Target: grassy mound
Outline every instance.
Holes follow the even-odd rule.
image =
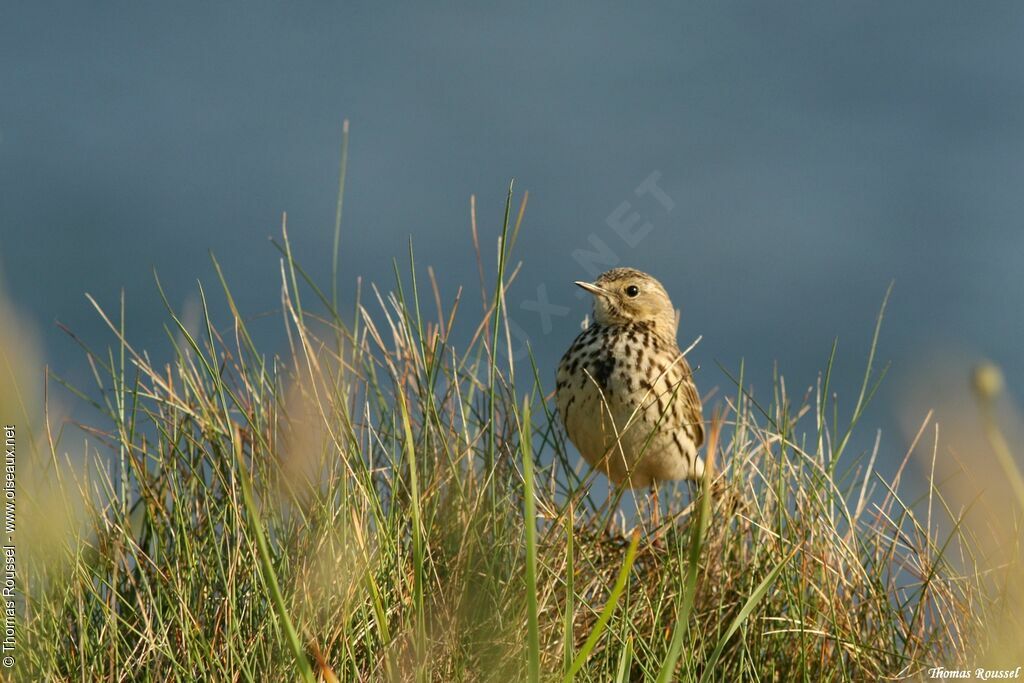
[[[922,500],[903,500],[899,479],[885,482],[873,469],[878,452],[850,453],[849,437],[876,385],[870,360],[852,417],[836,417],[827,368],[815,392],[793,402],[780,378],[764,406],[744,391],[741,371],[729,396],[720,397],[707,454],[720,484],[664,492],[659,545],[643,514],[629,521],[610,515],[620,501],[589,493],[595,477],[581,469],[547,400],[552,372],[512,360],[503,293],[514,278],[504,244],[517,229],[506,212],[490,304],[460,346],[453,333],[459,301],[445,308],[435,285],[428,296],[412,262],[391,293],[359,293],[354,319],[341,320],[334,295],[323,294],[292,259],[287,234],[282,243],[282,310],[290,347],[284,357],[267,357],[256,345],[223,277],[219,294],[233,312],[229,320],[211,320],[202,294],[204,316],[192,329],[167,307],[176,353],[169,363],[157,363],[123,336],[124,319],[103,314],[116,342],[103,353],[85,349],[97,386],[74,390],[98,411],[87,427],[85,452],[50,419],[39,433],[22,515],[32,539],[20,583],[26,602],[18,670],[22,680],[574,680],[578,681],[691,680],[854,681],[928,677],[928,669],[1022,664],[1020,500],[1008,505],[999,527],[966,523],[966,505],[948,498],[933,480]],[[991,460],[989,445],[979,444],[978,462]]]

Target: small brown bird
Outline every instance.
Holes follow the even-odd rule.
[[[690,367],[676,342],[678,316],[664,287],[652,276],[634,269],[617,268],[602,274],[594,283],[574,283],[594,295],[594,322],[578,335],[561,360],[557,372],[556,404],[570,438],[586,461],[605,474],[615,484],[635,488],[654,486],[661,480],[701,479],[705,465],[697,453],[704,440],[702,406]]]

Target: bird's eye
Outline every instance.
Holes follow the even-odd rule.
[[[635,285],[629,285],[625,290],[626,295],[631,298],[638,296],[640,289]]]

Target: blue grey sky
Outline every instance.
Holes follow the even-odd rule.
[[[550,372],[587,308],[569,283],[589,275],[572,254],[598,238],[621,262],[656,274],[682,309],[681,342],[704,335],[693,355],[702,389],[730,387],[715,362],[734,369],[744,357],[756,387],[765,387],[775,361],[797,395],[814,381],[836,336],[841,340],[834,388],[847,408],[853,403],[877,308],[890,281],[896,282],[878,356],[894,366],[871,417],[900,446],[899,415],[923,416],[926,406],[906,406],[907,386],[936,357],[966,373],[974,359],[987,356],[1003,366],[1011,389],[1024,386],[1024,289],[1019,265],[1024,251],[1024,5],[1017,3],[696,3],[446,4],[442,7],[248,2],[190,3],[6,3],[0,11],[0,264],[14,303],[39,327],[49,362],[64,374],[84,373],[80,353],[53,325],[58,319],[100,347],[108,341],[83,292],[111,308],[125,288],[130,337],[140,346],[161,349],[165,317],[152,280],[155,267],[176,307],[194,297],[196,279],[216,287],[207,252],[216,252],[247,314],[274,309],[279,297],[278,254],[268,242],[286,211],[298,258],[326,282],[329,271],[341,120],[350,119],[352,131],[341,262],[343,292],[358,275],[389,286],[392,257],[404,258],[406,239],[413,235],[420,265],[433,265],[449,298],[460,283],[475,291],[476,273],[468,226],[469,194],[476,193],[483,241],[493,244],[509,179],[531,194],[517,253],[525,262],[509,304],[545,370]],[[607,221],[626,202],[651,228],[629,247]],[[530,306],[542,285],[551,302],[571,308],[546,331]],[[654,172],[671,205],[634,189]]]

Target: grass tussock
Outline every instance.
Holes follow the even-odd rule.
[[[432,279],[425,283],[412,258],[391,291],[358,290],[352,319],[340,319],[336,286],[328,297],[292,259],[287,233],[282,241],[281,310],[289,344],[285,355],[270,357],[257,346],[218,266],[219,292],[232,314],[227,320],[211,320],[204,290],[200,325],[190,328],[167,306],[174,358],[159,363],[124,337],[124,317],[95,306],[110,328],[113,345],[99,352],[83,344],[96,386],[70,389],[94,407],[83,451],[53,418],[43,421],[35,446],[32,482],[24,513],[58,530],[40,534],[20,582],[26,599],[18,670],[22,680],[271,680],[856,681],[926,677],[928,668],[1014,667],[1023,662],[1020,523],[1024,500],[1009,500],[1000,526],[964,521],[971,502],[931,480],[922,499],[907,500],[899,481],[880,478],[873,465],[888,453],[852,451],[850,435],[877,385],[872,352],[852,415],[837,414],[828,365],[813,391],[794,399],[780,377],[764,401],[745,392],[742,366],[718,405],[706,455],[717,482],[664,494],[663,527],[625,532],[603,496],[588,495],[594,476],[581,469],[552,410],[550,369],[512,361],[504,298],[516,275],[508,254],[523,215],[507,209],[498,247],[498,268],[478,316],[465,296],[446,303]],[[943,457],[927,421],[906,457]],[[992,461],[988,444],[978,444],[977,462]],[[466,335],[453,332],[465,318],[476,318]]]

